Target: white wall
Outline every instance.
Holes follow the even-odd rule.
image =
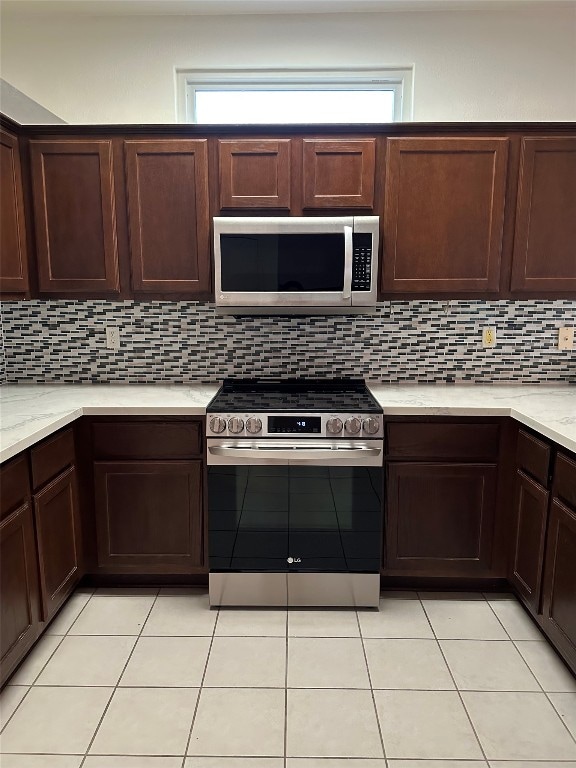
[[[278,16],[213,16],[49,17],[4,15],[1,42],[2,78],[69,122],[131,122],[166,123],[176,121],[174,67],[219,68],[223,67],[352,66],[415,65],[414,121],[519,121],[576,120],[576,5],[547,7],[500,11],[428,12]]]

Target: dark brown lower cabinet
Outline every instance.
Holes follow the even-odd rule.
[[[190,573],[201,567],[202,549],[202,460],[183,461],[98,461],[94,463],[95,503],[97,534],[98,567],[109,573]]]
[[[74,467],[69,467],[34,496],[34,507],[38,548],[43,615],[44,621],[50,620],[72,590],[81,575],[82,548],[81,544],[79,514],[76,487],[76,473]]]
[[[576,510],[572,510],[557,499],[553,499],[550,510],[542,599],[542,620],[544,629],[554,644],[576,672]]]
[[[0,685],[2,685],[38,637],[40,629],[38,580],[32,511],[30,504],[26,502],[0,522]]]
[[[517,470],[514,508],[514,524],[509,579],[513,585],[535,613],[538,613],[540,597],[542,571],[544,556],[546,528],[548,514],[549,492],[539,484],[532,480],[523,471]]]
[[[387,475],[386,572],[400,572],[406,575],[447,576],[480,576],[489,575],[491,563],[497,472],[496,464],[470,463],[454,463],[390,462]]]

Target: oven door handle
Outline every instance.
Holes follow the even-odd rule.
[[[353,229],[349,226],[344,226],[345,261],[344,266],[344,276],[342,297],[345,301],[350,300],[351,295],[353,260]]]
[[[232,457],[236,459],[273,459],[281,461],[308,461],[315,464],[324,460],[341,461],[366,457],[374,457],[381,454],[381,448],[362,446],[342,448],[328,448],[322,447],[316,448],[293,446],[286,446],[275,448],[264,446],[255,445],[250,447],[218,446],[209,446],[208,451],[211,455],[226,457]]]

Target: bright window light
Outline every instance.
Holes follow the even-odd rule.
[[[263,123],[267,124],[314,123],[388,123],[394,121],[394,105],[395,93],[393,89],[379,90],[221,90],[199,90],[195,91],[195,122],[202,124],[238,124]]]

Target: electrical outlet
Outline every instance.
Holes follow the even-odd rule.
[[[574,327],[562,327],[559,329],[558,346],[558,350],[572,350],[574,347]]]
[[[106,348],[113,350],[119,350],[120,346],[120,328],[113,326],[106,326]]]
[[[482,330],[482,346],[485,348],[491,348],[496,346],[496,327],[484,327]]]

